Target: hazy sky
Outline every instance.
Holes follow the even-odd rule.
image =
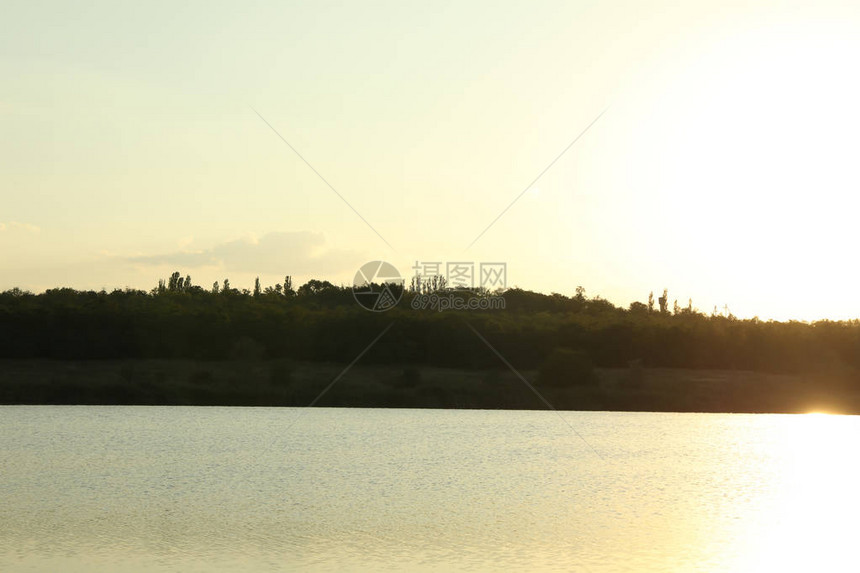
[[[708,312],[717,304],[741,316],[805,319],[860,316],[860,275],[857,263],[860,101],[860,5],[856,2],[632,2],[207,2],[89,3],[5,2],[0,28],[0,289],[152,287],[175,268],[206,287],[228,276],[234,286],[250,288],[255,275],[268,285],[291,273],[297,285],[312,277],[348,284],[362,262],[384,258],[408,275],[415,261],[507,261],[509,285],[570,295],[578,284],[622,306],[668,287],[671,296]],[[607,111],[468,251],[466,247],[600,112]],[[391,249],[255,114],[254,108],[392,245]]]

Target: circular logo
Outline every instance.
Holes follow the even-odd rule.
[[[372,261],[364,264],[356,273],[353,283],[353,294],[356,301],[364,308],[376,312],[384,312],[396,306],[403,294],[404,280],[396,268],[388,262],[382,261]]]

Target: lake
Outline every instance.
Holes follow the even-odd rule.
[[[717,571],[857,570],[857,521],[860,516],[859,417],[843,416],[447,410],[39,406],[0,406],[0,571],[374,571],[378,570]]]

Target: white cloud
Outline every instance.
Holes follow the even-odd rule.
[[[39,233],[41,229],[38,226],[27,223],[25,223],[14,221],[10,221],[8,224],[0,223],[0,233],[7,230],[11,231],[18,230],[30,233]]]
[[[171,265],[185,268],[197,268],[214,267],[233,272],[314,274],[324,275],[354,268],[362,259],[359,252],[327,248],[323,234],[306,232],[272,232],[257,238],[242,238],[221,243],[207,249],[192,251],[180,251],[156,255],[126,257],[127,262],[150,266]]]

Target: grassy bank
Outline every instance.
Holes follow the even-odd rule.
[[[156,360],[90,361],[0,360],[0,404],[135,404],[174,405],[308,406],[343,370],[345,365],[282,360],[230,361]],[[860,414],[860,393],[855,386],[833,377],[767,374],[747,371],[636,368],[596,369],[594,378],[588,385],[542,385],[536,370],[524,370],[520,374],[557,409],[582,410],[738,412],[796,412],[825,411]],[[427,367],[358,365],[349,369],[315,405],[319,406],[520,409],[544,409],[548,408],[515,374],[506,370],[468,370]]]

